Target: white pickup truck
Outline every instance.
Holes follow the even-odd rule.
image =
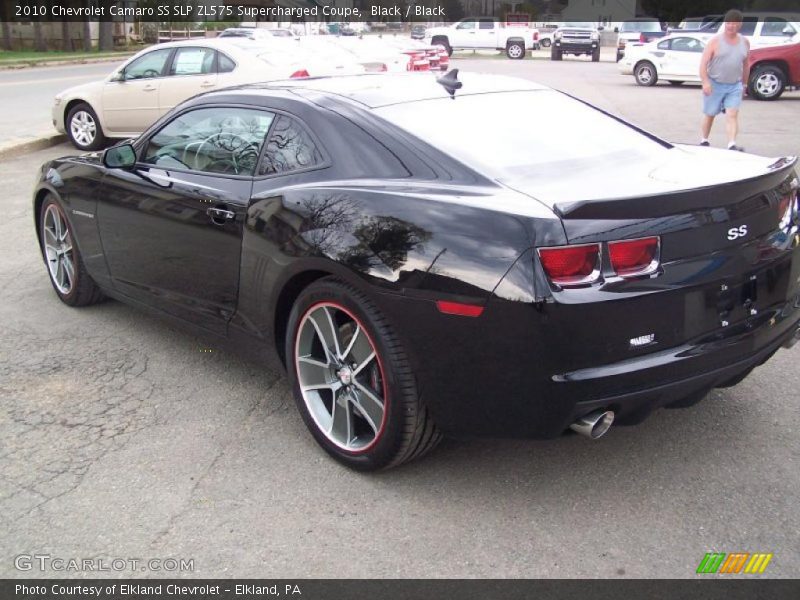
[[[525,25],[509,25],[495,18],[487,17],[472,17],[463,19],[445,27],[435,27],[427,29],[425,33],[425,42],[434,45],[439,44],[445,47],[449,55],[453,50],[470,49],[489,49],[504,50],[509,59],[525,59],[526,51],[538,46],[538,31]]]

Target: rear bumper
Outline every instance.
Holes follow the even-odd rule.
[[[658,406],[689,406],[713,388],[733,385],[795,337],[800,321],[800,289],[795,282],[780,300],[760,307],[756,316],[732,319],[730,326],[714,328],[679,344],[621,351],[618,342],[653,330],[657,339],[668,340],[667,331],[686,329],[708,309],[692,289],[680,289],[617,300],[569,306],[557,303],[534,304],[491,297],[481,317],[471,318],[439,314],[433,300],[386,295],[380,307],[390,317],[408,352],[421,394],[436,423],[451,435],[548,439],[561,435],[577,418],[599,408],[615,411],[618,424],[637,424]],[[800,276],[800,247],[773,268],[773,283]]]

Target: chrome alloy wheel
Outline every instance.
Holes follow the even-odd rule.
[[[70,129],[72,137],[77,143],[83,146],[88,146],[93,143],[97,133],[97,125],[93,116],[87,111],[82,110],[74,113],[70,122]]]
[[[343,450],[354,453],[365,452],[377,442],[384,430],[386,414],[387,389],[382,366],[374,344],[358,319],[348,309],[330,302],[323,302],[311,306],[301,319],[295,344],[295,366],[301,394],[308,410],[319,430],[332,443]]]
[[[653,76],[652,69],[646,65],[639,68],[638,73],[638,78],[641,83],[646,85],[652,80]]]
[[[519,58],[523,53],[522,47],[517,44],[513,44],[508,47],[508,54],[510,58],[515,59]]]
[[[75,282],[75,274],[73,244],[66,222],[61,212],[55,204],[50,204],[45,211],[43,222],[43,241],[46,260],[51,279],[60,293],[66,296],[70,293]]]
[[[755,82],[755,88],[760,95],[768,98],[774,96],[780,88],[780,79],[773,73],[768,71],[761,74]]]

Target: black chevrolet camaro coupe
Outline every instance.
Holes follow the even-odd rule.
[[[800,240],[795,160],[670,144],[574,98],[520,79],[451,73],[437,80],[431,73],[311,79],[231,88],[197,96],[173,110],[136,140],[100,152],[45,163],[34,194],[35,224],[50,279],[60,299],[71,306],[88,305],[108,296],[151,309],[256,350],[264,350],[285,367],[301,415],[318,444],[341,462],[364,471],[396,465],[430,451],[443,434],[551,438],[571,428],[592,438],[602,436],[612,423],[636,424],[658,406],[690,406],[713,388],[735,385],[782,346],[792,346],[800,331]]]

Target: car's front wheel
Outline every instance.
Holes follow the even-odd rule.
[[[652,86],[656,84],[658,80],[657,72],[655,66],[651,63],[647,61],[644,61],[636,65],[634,72],[635,79],[638,84],[644,86]]]
[[[87,103],[79,103],[70,109],[67,115],[65,126],[66,131],[70,140],[75,147],[81,150],[96,150],[102,148],[106,143],[106,138],[103,132],[98,118],[93,109]]]
[[[757,100],[777,100],[782,94],[786,85],[786,76],[784,72],[780,67],[773,65],[759,65],[753,70],[748,83],[748,93]]]
[[[60,205],[52,196],[48,196],[42,205],[39,228],[41,249],[54,290],[62,301],[71,306],[82,306],[96,303],[103,299],[103,295],[86,270],[75,242],[71,227]]]
[[[508,43],[506,50],[506,54],[509,59],[524,59],[525,57],[526,50],[523,42],[514,41]]]
[[[368,297],[348,284],[332,278],[325,278],[312,284],[302,291],[293,307],[289,318],[285,348],[289,381],[303,420],[319,445],[341,463],[358,470],[374,470],[398,465],[427,453],[440,441],[441,435],[419,396],[415,379],[403,347],[386,319]]]
[[[544,48],[548,48],[551,46],[551,42],[550,39],[544,38],[543,38],[540,43],[541,47]]]

